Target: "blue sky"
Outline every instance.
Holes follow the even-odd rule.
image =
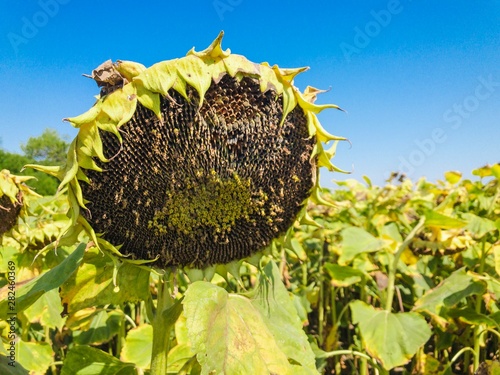
[[[448,170],[460,170],[470,177],[470,171],[485,164],[500,162],[500,1],[403,0],[375,1],[285,1],[213,0],[193,2],[155,1],[140,3],[133,1],[116,2],[63,0],[21,1],[3,0],[0,5],[0,148],[20,153],[20,145],[31,136],[40,135],[47,126],[72,139],[77,131],[60,119],[81,114],[91,106],[98,91],[94,82],[81,76],[108,59],[134,60],[148,66],[160,61],[182,56],[194,46],[198,50],[206,48],[222,29],[225,33],[223,46],[256,62],[266,61],[285,67],[308,66],[312,68],[296,78],[296,85],[303,90],[308,85],[330,90],[317,100],[321,103],[336,103],[348,112],[328,111],[320,115],[324,127],[334,134],[346,136],[352,142],[339,145],[335,164],[354,173],[350,175],[323,173],[323,185],[331,186],[331,181],[367,175],[377,184],[381,184],[391,171],[401,170],[414,179],[424,176],[434,181]]]

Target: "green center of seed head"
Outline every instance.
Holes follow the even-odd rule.
[[[241,179],[235,172],[230,178],[222,179],[218,177],[216,171],[212,170],[199,183],[200,179],[185,181],[185,188],[174,192],[166,191],[166,202],[162,210],[157,212],[148,224],[149,228],[153,228],[157,235],[165,234],[169,231],[175,231],[187,235],[196,236],[200,229],[211,231],[215,239],[222,239],[227,236],[238,219],[243,219],[249,222],[253,222],[251,215],[257,214],[263,216],[267,215],[263,207],[267,197],[262,190],[255,192],[252,188],[251,178]]]

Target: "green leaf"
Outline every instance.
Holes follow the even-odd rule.
[[[458,319],[463,322],[472,325],[485,325],[490,328],[496,329],[500,328],[499,324],[492,318],[483,314],[477,312],[473,309],[469,307],[462,308],[453,308],[448,311],[447,315],[452,318]]]
[[[452,307],[468,296],[482,294],[486,290],[486,286],[484,282],[478,281],[471,275],[466,273],[465,269],[463,268],[452,273],[448,278],[444,280],[437,286],[427,292],[415,302],[413,310],[427,313],[439,324],[443,327],[447,325],[446,319],[443,318],[441,312],[444,307],[448,308]]]
[[[364,253],[377,251],[383,248],[385,243],[381,240],[376,238],[365,230],[357,227],[349,227],[341,231],[342,238],[341,247],[341,254],[338,263],[344,265],[348,263],[358,255]]]
[[[362,337],[364,343],[368,352],[382,363],[383,367],[389,370],[397,366],[403,365],[409,361],[417,352],[420,347],[430,338],[432,333],[425,320],[420,314],[411,312],[405,313],[392,313],[388,311],[375,308],[361,301],[357,300],[349,304],[353,315],[353,323],[358,324]]]
[[[62,262],[52,269],[38,277],[17,288],[16,293],[16,312],[18,313],[24,310],[30,306],[40,298],[43,294],[60,286],[69,278],[78,267],[82,260],[86,245],[82,244]],[[4,295],[0,295],[1,299],[0,306],[0,319],[6,319],[8,311],[8,302]]]
[[[73,335],[75,343],[80,345],[97,344],[102,344],[111,340],[119,331],[123,318],[123,314],[119,312],[115,311],[108,312],[104,310],[100,310],[94,315],[87,330],[83,331],[75,331]]]
[[[74,346],[67,354],[62,367],[61,375],[136,375],[137,373],[134,364],[122,362],[116,358],[98,349],[88,346]]]
[[[343,266],[335,264],[329,263],[325,263],[324,267],[330,276],[332,285],[336,287],[347,287],[351,285],[355,284],[361,281],[364,277],[363,272],[359,270],[349,266]]]
[[[8,357],[1,355],[0,356],[0,374],[19,375],[29,375],[29,372],[19,363],[15,361],[14,361]]]
[[[248,298],[233,294],[229,294],[223,289],[208,282],[198,281],[191,284],[185,293],[184,306],[184,312],[187,321],[188,335],[193,349],[202,368],[202,374],[208,374],[212,372],[216,374],[267,374],[271,373],[284,374],[292,374],[291,366],[272,334],[264,322],[260,314]]]
[[[148,324],[144,324],[128,331],[124,345],[120,357],[123,361],[134,363],[138,368],[145,369],[149,369],[150,365],[152,352],[153,330],[152,326]],[[169,366],[171,360],[170,356],[169,354],[168,362]]]
[[[167,373],[178,374],[187,361],[191,359],[195,355],[192,350],[190,346],[186,344],[179,344],[174,347],[169,351],[168,356]]]
[[[265,323],[279,345],[280,349],[292,363],[296,363],[311,371],[311,373],[316,373],[315,357],[302,326],[302,322],[288,291],[282,282],[279,270],[277,266],[274,262],[270,262],[263,268],[264,274],[260,275],[259,285],[252,297],[252,304],[260,313]]]
[[[445,215],[433,210],[427,210],[425,214],[425,225],[428,227],[436,227],[444,229],[462,228],[467,224],[465,221]]]
[[[307,259],[307,255],[301,243],[295,238],[291,238],[290,240],[286,242],[286,250],[288,250],[293,254],[299,259],[304,261]]]
[[[57,289],[53,289],[42,295],[33,305],[32,305],[24,311],[24,313],[30,322],[40,322],[41,325],[51,328],[62,328],[65,319],[60,316],[63,310],[58,290]]]
[[[89,307],[109,304],[113,304],[117,305],[126,302],[132,302],[140,300],[146,300],[149,296],[149,276],[150,272],[146,269],[127,262],[121,263],[116,276],[117,288],[113,285],[113,279],[114,265],[110,258],[102,253],[98,249],[94,248],[88,251],[85,255],[84,260],[76,272],[61,286],[61,294],[63,302],[68,305],[67,309],[70,314],[76,311]]]
[[[17,360],[24,368],[29,369],[31,375],[44,375],[53,361],[53,354],[51,345],[43,342],[29,342],[19,341],[17,347]]]
[[[467,213],[462,216],[467,220],[467,224],[466,229],[470,231],[474,236],[474,237],[479,239],[488,233],[497,230],[495,223],[491,220],[477,216],[471,213]]]

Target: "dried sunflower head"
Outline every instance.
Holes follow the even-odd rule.
[[[130,62],[104,63],[91,74],[101,88],[100,98],[89,111],[77,117],[66,119],[80,131],[69,148],[67,166],[48,169],[41,166],[34,167],[48,172],[62,180],[60,188],[68,186],[73,223],[67,234],[70,239],[84,229],[99,246],[138,260],[155,260],[159,266],[188,265],[200,268],[244,258],[264,248],[286,231],[299,216],[304,216],[304,205],[310,197],[320,202],[317,169],[321,166],[337,170],[330,161],[337,141],[343,139],[325,132],[315,115],[326,108],[339,108],[334,105],[317,105],[313,103],[319,90],[308,87],[302,94],[293,85],[294,76],[306,69],[284,69],[264,63],[257,64],[221,48],[222,33],[207,49],[201,52],[189,51],[186,57],[158,63],[147,69],[140,64]],[[329,150],[323,149],[323,142],[334,142]]]
[[[13,227],[16,223],[18,218],[23,212],[23,208],[25,208],[25,197],[30,195],[35,196],[39,196],[28,188],[24,183],[34,177],[28,176],[20,176],[12,175],[9,170],[5,170],[0,171],[0,235],[2,235]]]

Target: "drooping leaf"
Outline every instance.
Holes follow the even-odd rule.
[[[307,259],[307,255],[302,245],[299,241],[299,240],[295,238],[291,238],[290,240],[286,242],[286,246],[285,249],[290,251],[296,257],[301,260],[305,260]]]
[[[428,227],[435,227],[443,229],[461,228],[465,226],[466,222],[462,220],[452,217],[443,214],[433,210],[428,210],[425,214],[425,225]]]
[[[477,312],[473,309],[469,307],[464,307],[462,308],[453,308],[447,311],[447,316],[461,320],[461,321],[471,325],[481,325],[481,324],[493,329],[500,329],[499,324],[493,319],[491,317]]]
[[[68,305],[67,309],[70,314],[81,309],[88,307],[110,304],[120,304],[126,302],[132,302],[140,300],[146,300],[149,296],[149,271],[133,264],[127,262],[121,263],[118,269],[116,277],[117,286],[115,287],[113,283],[113,279],[114,265],[110,258],[102,253],[98,249],[94,248],[87,251],[84,260],[76,272],[61,286],[61,294],[63,302]]]
[[[259,285],[255,293],[252,297],[252,304],[260,313],[265,323],[278,343],[281,350],[285,355],[295,363],[299,364],[312,373],[316,373],[315,357],[302,326],[302,322],[298,315],[297,311],[287,289],[283,285],[277,265],[273,262],[269,262],[263,269],[264,273],[260,278]]]
[[[446,319],[441,316],[441,310],[445,307],[449,308],[455,305],[463,299],[472,295],[482,294],[486,290],[486,286],[484,282],[478,280],[468,273],[462,268],[452,273],[448,278],[444,280],[437,286],[426,293],[415,302],[413,310],[427,313],[438,323],[443,326],[447,324]]]
[[[132,363],[128,363],[122,362],[116,358],[98,349],[88,346],[74,346],[67,354],[61,371],[61,375],[136,375],[135,365]]]
[[[341,231],[342,238],[341,247],[341,254],[339,258],[339,264],[344,265],[350,262],[353,258],[359,254],[378,251],[384,247],[384,241],[376,238],[365,230],[358,227],[349,227]]]
[[[207,64],[205,64],[202,59],[195,55],[189,55],[184,58],[177,61],[177,71],[188,84],[194,88],[195,88],[199,95],[200,105],[201,107],[206,92],[210,86],[212,81],[212,72]]]
[[[147,324],[143,324],[128,331],[124,345],[120,357],[123,361],[134,363],[138,368],[145,369],[149,369],[151,360],[153,336],[153,329],[151,325]],[[168,365],[171,361],[170,355],[168,359]]]
[[[359,270],[349,266],[343,266],[335,264],[329,263],[325,263],[324,267],[330,276],[332,285],[336,287],[347,287],[351,285],[355,284],[361,281],[364,276],[363,272]]]
[[[24,310],[30,306],[45,293],[62,285],[73,273],[78,267],[83,257],[85,250],[85,244],[81,244],[78,248],[71,253],[67,258],[54,268],[21,286],[16,289],[16,312],[18,313]],[[2,288],[0,295],[0,318],[5,320],[7,315],[10,312],[6,297],[8,289]]]
[[[362,337],[364,343],[368,352],[382,363],[383,367],[388,370],[406,363],[416,354],[418,350],[430,337],[432,333],[425,320],[420,314],[411,312],[405,313],[392,313],[388,311],[375,308],[361,301],[358,300],[351,303],[350,306],[353,316],[353,323],[358,324]]]
[[[50,344],[43,342],[26,342],[19,340],[17,347],[17,360],[24,368],[29,369],[31,375],[45,375],[53,360],[53,352]]]
[[[239,295],[229,294],[223,289],[208,282],[198,281],[191,284],[185,293],[184,306],[189,339],[202,369],[202,374],[208,374],[212,372],[218,374],[266,374],[270,373],[285,374],[292,374],[291,366],[278,344],[259,313],[248,298]]]

